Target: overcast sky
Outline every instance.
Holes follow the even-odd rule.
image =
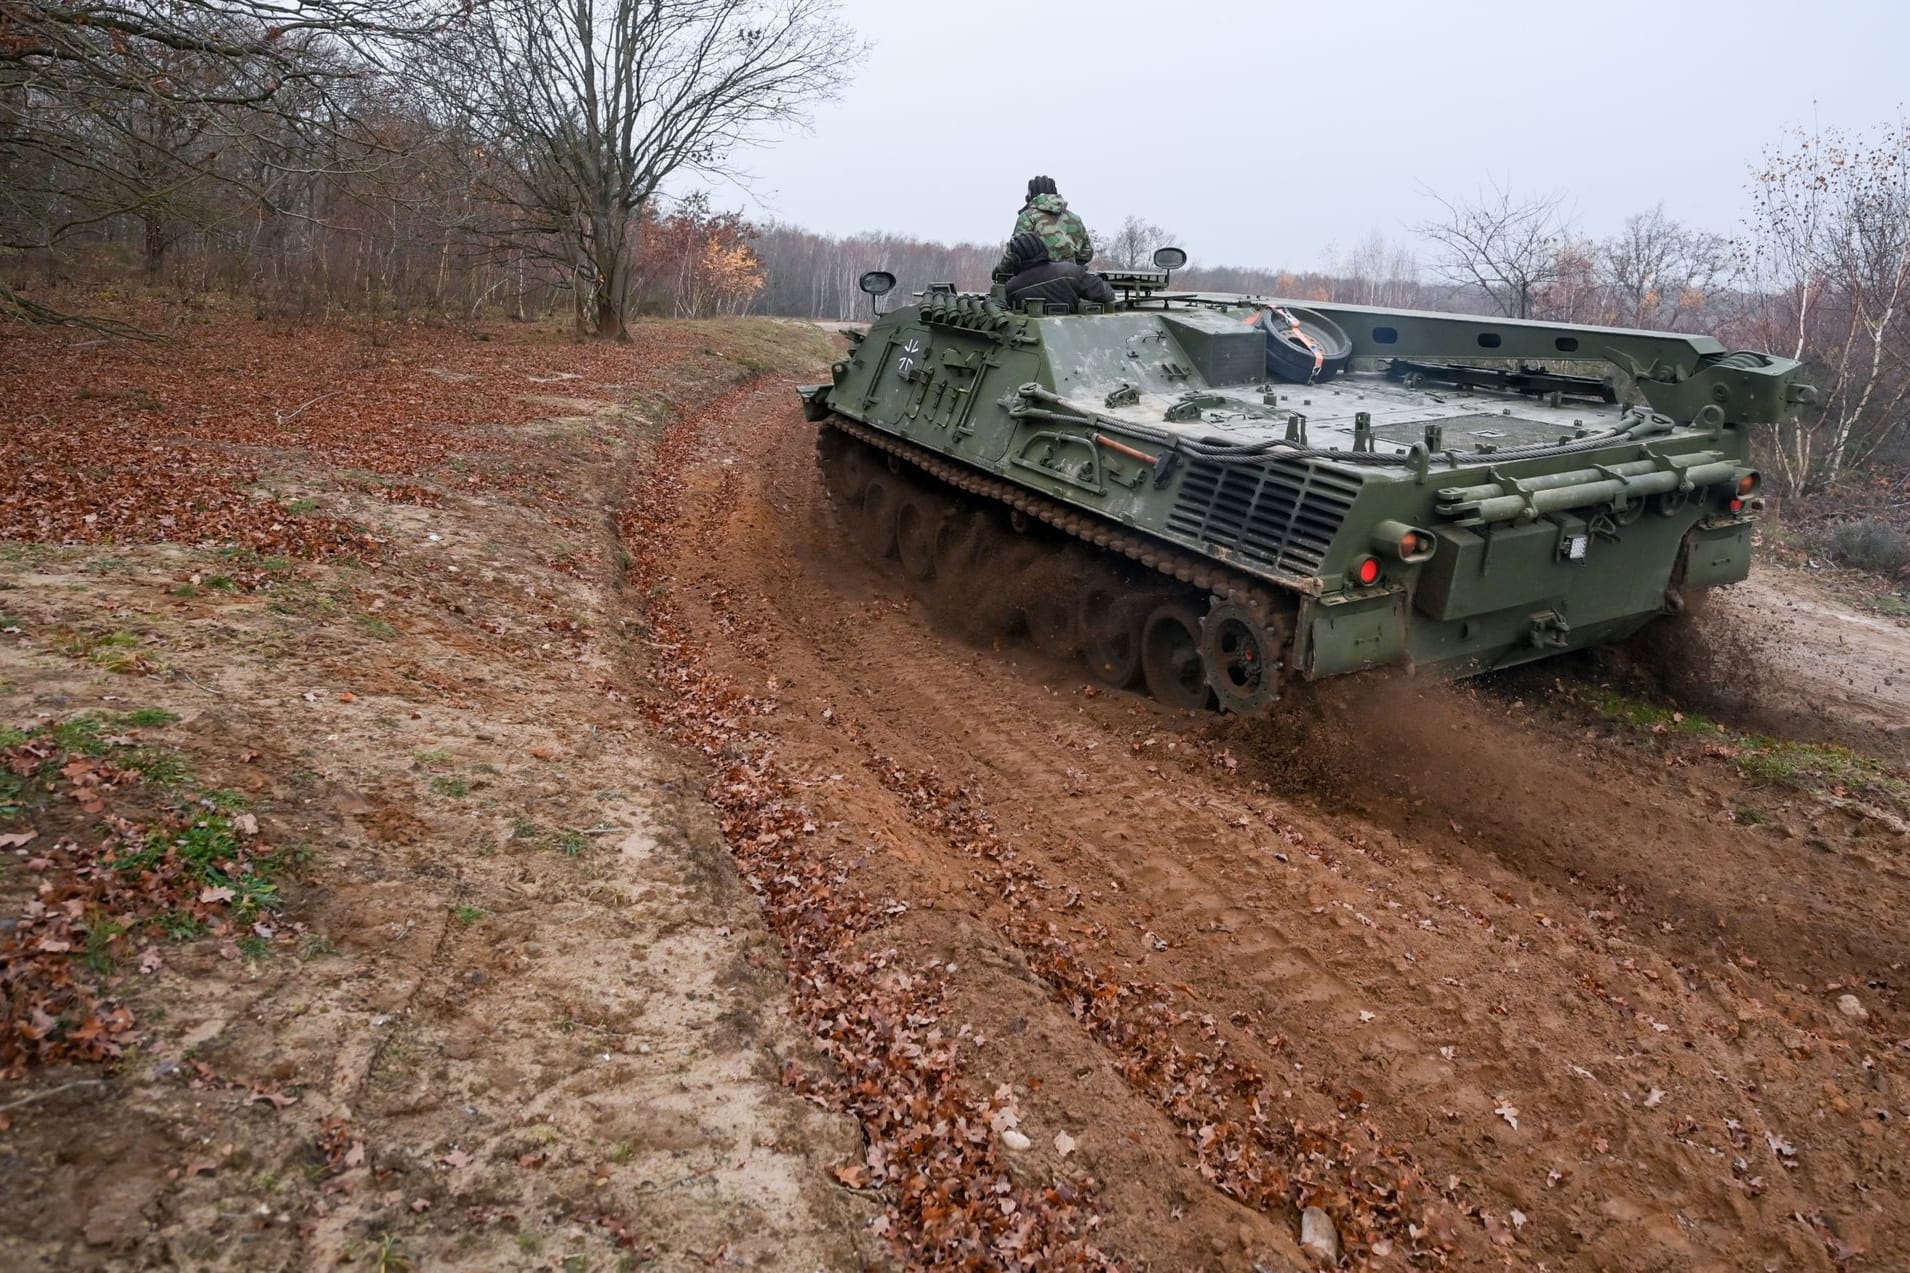
[[[1426,189],[1464,198],[1488,180],[1511,183],[1515,193],[1565,191],[1582,230],[1599,237],[1661,199],[1673,217],[1726,233],[1744,216],[1749,166],[1791,126],[1869,127],[1900,118],[1910,97],[1910,4],[1894,0],[1602,0],[1598,3],[1279,0],[972,0],[939,6],[896,0],[841,0],[842,16],[874,49],[840,102],[817,109],[813,131],[737,157],[753,174],[748,212],[838,234],[877,229],[937,240],[1005,239],[1031,174],[1048,173],[1091,227],[1107,233],[1130,213],[1170,228],[1199,263],[1316,267],[1375,228],[1396,239],[1439,210]],[[717,202],[733,206],[742,196],[718,187]]]

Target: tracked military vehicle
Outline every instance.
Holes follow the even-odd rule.
[[[969,569],[973,588],[995,587],[961,521],[989,509],[1016,534],[1046,536],[1083,565],[1026,607],[1026,623],[1042,646],[1085,655],[1090,672],[1115,685],[1139,681],[1167,704],[1261,714],[1292,684],[1393,665],[1441,677],[1465,676],[1627,637],[1695,592],[1746,577],[1759,476],[1749,463],[1749,426],[1779,419],[1814,397],[1794,360],[1728,349],[1709,337],[1172,290],[1184,254],[1164,248],[1151,270],[1104,271],[1120,300],[1056,310],[938,285],[879,316],[833,369],[831,383],[800,388],[807,416],[820,425],[824,477],[857,539],[916,581]],[[895,282],[877,271],[862,286],[880,298]]]

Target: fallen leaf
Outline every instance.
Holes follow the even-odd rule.
[[[159,950],[155,947],[147,947],[140,954],[137,965],[139,971],[143,974],[151,974],[157,971],[162,965],[162,959]]]
[[[1067,1157],[1076,1148],[1076,1141],[1065,1131],[1059,1131],[1054,1138],[1054,1146],[1058,1154],[1062,1157]]]
[[[426,1211],[430,1208],[430,1204],[429,1200],[422,1198],[417,1198],[412,1201],[410,1205],[411,1210],[415,1213],[421,1213]]]
[[[258,834],[258,823],[255,815],[249,812],[239,814],[232,818],[233,825],[239,833],[248,836]]]
[[[1667,1093],[1654,1087],[1649,1092],[1644,1102],[1644,1108],[1656,1108],[1663,1100]]]
[[[228,902],[234,898],[235,894],[233,888],[222,886],[204,888],[199,895],[199,901],[203,903]]]
[[[526,1169],[535,1169],[542,1166],[546,1159],[546,1155],[538,1152],[530,1152],[521,1155],[515,1160],[518,1167]]]
[[[1518,1119],[1519,1111],[1509,1103],[1502,1100],[1500,1104],[1493,1111],[1516,1130],[1519,1126]]]
[[[0,848],[14,848],[23,846],[37,837],[37,830],[29,830],[24,832],[0,834]]]
[[[844,1185],[852,1189],[863,1189],[869,1184],[869,1174],[866,1165],[858,1163],[832,1168],[832,1174]]]
[[[542,760],[551,760],[557,755],[556,750],[552,747],[544,745],[530,747],[530,754],[535,758]]]
[[[440,1157],[438,1161],[455,1170],[468,1166],[473,1160],[469,1154],[461,1150],[455,1149]]]
[[[342,1160],[344,1168],[355,1168],[363,1165],[367,1156],[363,1141],[352,1141]]]
[[[350,691],[342,691],[337,697],[339,702],[348,703],[355,702],[356,695]]]

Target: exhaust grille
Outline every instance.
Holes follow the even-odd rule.
[[[1168,529],[1237,560],[1296,578],[1313,578],[1359,492],[1362,477],[1298,461],[1275,461],[1262,465],[1222,465],[1197,459],[1190,464],[1167,522]]]

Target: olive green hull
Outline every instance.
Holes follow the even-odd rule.
[[[1604,403],[1419,385],[1360,370],[1312,386],[1267,382],[1256,305],[1232,297],[1070,316],[1011,313],[980,297],[935,297],[880,317],[826,384],[802,391],[812,418],[840,417],[897,440],[892,452],[921,464],[930,456],[1024,493],[1049,521],[1055,509],[1092,515],[1082,536],[1148,562],[1148,545],[1173,546],[1216,564],[1214,594],[1274,598],[1288,669],[1312,679],[1392,664],[1455,677],[1622,639],[1678,604],[1679,593],[1745,578],[1750,558],[1746,421],[1731,415],[1799,399],[1792,363],[1724,354],[1700,338],[1314,306],[1354,333],[1355,368],[1382,354],[1441,358],[1488,345],[1599,350],[1639,371],[1649,412]]]

